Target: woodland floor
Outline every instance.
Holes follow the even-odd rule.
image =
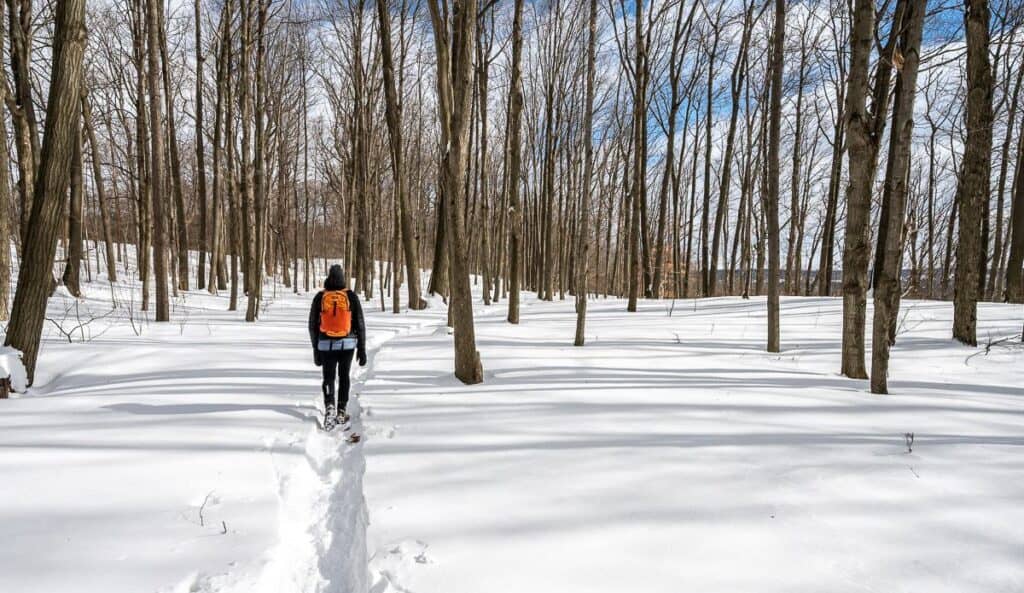
[[[53,299],[37,385],[29,395],[0,403],[0,537],[0,591],[22,593],[183,591],[269,593],[349,592],[402,593],[608,592],[1020,592],[1024,579],[1024,349],[1005,342],[973,350],[950,341],[950,303],[904,301],[888,396],[870,395],[866,383],[837,375],[841,301],[817,298],[783,298],[781,356],[764,353],[765,301],[733,298],[641,303],[640,313],[628,314],[619,300],[591,300],[586,348],[572,348],[573,302],[525,300],[520,326],[504,323],[505,304],[477,308],[477,335],[487,380],[465,388],[451,377],[451,339],[440,300],[425,311],[392,315],[367,304],[372,360],[357,374],[354,429],[366,437],[356,446],[316,429],[319,383],[305,332],[309,297],[276,290],[259,324],[245,324],[220,298],[194,292],[175,301],[172,324],[131,323],[129,288],[113,290],[122,307],[110,312],[110,286],[96,282],[78,308],[84,321],[98,316],[69,341],[55,329],[79,325],[70,297]],[[981,305],[979,338],[987,344],[1020,332],[1020,306]]]

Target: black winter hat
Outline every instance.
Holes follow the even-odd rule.
[[[339,290],[345,288],[346,284],[346,280],[345,273],[341,265],[335,264],[330,267],[328,275],[324,283],[324,288],[327,290]]]

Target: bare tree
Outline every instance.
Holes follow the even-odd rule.
[[[399,225],[396,230],[400,234],[406,270],[408,297],[410,309],[418,310],[425,308],[426,303],[420,295],[420,276],[417,251],[418,247],[410,210],[406,178],[403,159],[402,108],[395,79],[390,26],[390,18],[385,1],[377,0],[377,9],[381,40],[386,116],[389,134],[394,193],[399,209]]]
[[[964,13],[967,49],[967,91],[966,114],[967,134],[962,165],[963,169],[958,185],[960,221],[955,274],[953,338],[972,346],[976,345],[977,303],[979,295],[981,258],[985,257],[981,236],[982,203],[989,200],[990,184],[992,135],[992,103],[993,87],[991,65],[989,59],[989,8],[987,0],[966,0]]]
[[[916,95],[921,40],[927,0],[911,0],[905,14],[906,24],[899,42],[898,51],[902,58],[902,64],[897,73],[893,114],[893,121],[885,186],[883,193],[883,216],[887,216],[884,232],[880,232],[878,250],[883,256],[876,263],[876,281],[874,297],[873,343],[871,378],[871,392],[879,394],[887,393],[887,379],[889,356],[898,316],[904,242],[904,222],[906,215],[907,185],[913,126],[914,103]]]
[[[509,229],[509,277],[508,281],[509,293],[507,321],[513,324],[519,324],[519,301],[521,286],[520,272],[521,236],[523,222],[521,201],[519,195],[521,168],[521,123],[523,100],[521,71],[522,55],[522,24],[523,0],[514,0],[514,11],[512,31],[512,57],[508,109],[508,129],[506,145],[506,158],[504,188],[507,198],[509,213],[508,221]]]
[[[85,0],[65,0],[56,4],[52,54],[51,83],[47,101],[45,125],[38,174],[35,178],[32,207],[23,244],[23,256],[5,344],[22,351],[29,382],[33,381],[47,302],[50,292],[51,276],[59,227],[64,212],[65,196],[70,181],[69,173],[78,136],[83,58],[86,39],[85,20]]]
[[[590,220],[592,181],[594,167],[593,144],[593,112],[595,88],[597,19],[597,0],[590,0],[587,43],[586,95],[583,115],[584,169],[582,181],[582,194],[580,206],[581,226],[578,236],[577,248],[579,253],[575,287],[577,320],[574,346],[583,346],[585,341],[585,331],[588,291],[587,280],[589,268]]]
[[[468,140],[472,93],[473,49],[477,16],[476,0],[428,0],[434,35],[437,60],[438,111],[441,125],[442,168],[441,179],[446,199],[450,269],[451,302],[449,306],[454,327],[455,357],[455,376],[467,385],[483,382],[482,364],[476,348],[471,289],[467,262],[463,205],[465,193],[465,177],[468,166]]]
[[[784,64],[785,0],[775,0],[775,8],[770,75],[771,99],[769,115],[769,132],[767,162],[767,195],[765,200],[766,208],[768,251],[768,320],[767,351],[772,352],[780,352],[779,293],[780,255],[779,238],[779,183],[780,171],[779,158],[782,83]]]

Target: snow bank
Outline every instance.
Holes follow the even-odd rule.
[[[27,390],[27,374],[24,366],[22,362],[22,354],[20,351],[10,347],[0,347],[0,378],[9,377],[11,381],[11,387],[14,392],[23,393]]]

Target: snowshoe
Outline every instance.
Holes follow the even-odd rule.
[[[327,406],[323,423],[324,430],[329,432],[337,426],[338,418],[335,406]]]

